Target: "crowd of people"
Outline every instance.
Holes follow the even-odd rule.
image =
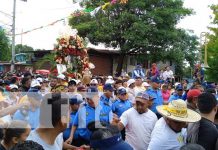
[[[93,76],[89,84],[84,84],[82,80],[72,79],[68,80],[64,74],[44,76],[27,72],[22,74],[5,73],[0,75],[0,124],[1,128],[0,137],[1,141],[0,146],[0,150],[27,150],[32,149],[43,150],[82,149],[111,150],[192,150],[218,150],[218,115],[217,111],[218,97],[218,88],[217,83],[203,84],[197,80],[190,84],[186,79],[176,83],[172,72],[168,66],[165,71],[159,72],[155,63],[151,69],[145,74],[141,67],[137,66],[131,77],[126,75],[118,77],[110,76],[105,77],[101,76]]]

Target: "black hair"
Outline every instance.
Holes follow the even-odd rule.
[[[97,122],[91,122],[90,124],[89,122],[88,129],[93,132],[91,136],[91,140],[100,140],[107,139],[116,135],[120,134],[120,132],[117,126],[111,125],[106,126],[106,124]]]
[[[17,78],[16,77],[12,77],[10,81],[11,84],[15,84],[17,80]]]
[[[69,99],[67,95],[67,94],[57,92],[55,93],[50,93],[46,94],[43,98],[43,100],[40,107],[40,124],[46,127],[55,127],[61,120],[62,115],[67,115],[67,113],[68,109],[61,109],[61,105],[68,104]],[[52,108],[50,113],[50,107]],[[49,119],[51,119],[51,122],[49,122]]]
[[[30,78],[24,77],[21,82],[22,85],[25,85],[26,83]]]
[[[68,86],[76,86],[76,81],[72,80],[68,82]]]
[[[210,93],[201,93],[203,94],[199,95],[198,100],[198,107],[200,112],[202,113],[209,114],[213,109],[214,108],[217,106],[217,101],[214,95]]]
[[[122,80],[118,80],[114,83],[117,84],[122,83],[123,85],[123,81]]]
[[[27,72],[23,74],[25,75],[24,76],[25,78],[29,76],[32,77],[31,73]]]
[[[28,123],[20,120],[15,120],[11,122],[7,128],[6,127],[4,131],[4,135],[3,139],[6,144],[10,143],[13,137],[15,137],[19,138],[21,135],[21,134],[25,133],[28,126]]]
[[[44,149],[41,145],[36,142],[29,140],[26,141],[22,143],[17,144],[16,146],[11,149],[12,150],[44,150]]]
[[[202,145],[196,144],[188,144],[183,146],[179,149],[182,150],[204,150],[206,149],[201,146]]]

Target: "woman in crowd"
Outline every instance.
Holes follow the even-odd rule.
[[[7,128],[5,128],[3,140],[1,142],[0,146],[0,150],[9,150],[17,144],[20,143],[24,142],[27,138],[28,137],[31,130],[29,125],[27,125],[29,124],[23,121],[15,120],[17,121],[12,121]]]

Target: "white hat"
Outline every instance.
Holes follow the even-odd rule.
[[[114,84],[115,81],[112,79],[107,79],[105,83],[106,84]]]
[[[40,81],[34,80],[32,80],[31,85],[31,87],[41,86],[42,85],[38,82]]]
[[[143,81],[142,86],[146,87],[150,87],[150,84],[146,83],[148,82],[144,82]]]
[[[90,82],[90,84],[98,84],[98,83],[97,79],[92,79]]]
[[[192,110],[187,108],[187,105],[185,101],[180,99],[172,101],[167,105],[163,105],[159,106],[156,107],[158,112],[163,116],[176,121],[184,122],[188,122],[188,123],[192,122],[196,122],[200,120],[201,118],[201,116],[196,112]]]
[[[135,79],[129,79],[127,82],[127,83],[128,88],[131,84],[135,83]]]
[[[43,79],[40,77],[39,76],[36,80],[41,83],[43,82]]]
[[[12,84],[9,86],[10,90],[13,89],[18,89],[18,86],[14,84]]]
[[[107,79],[113,79],[113,77],[112,76],[108,76]]]
[[[60,74],[56,77],[63,80],[65,80],[65,75],[61,74]]]

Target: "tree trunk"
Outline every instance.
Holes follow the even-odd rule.
[[[118,65],[117,66],[115,75],[118,76],[120,76],[122,71],[124,61],[125,55],[126,54],[120,54],[118,58]]]

